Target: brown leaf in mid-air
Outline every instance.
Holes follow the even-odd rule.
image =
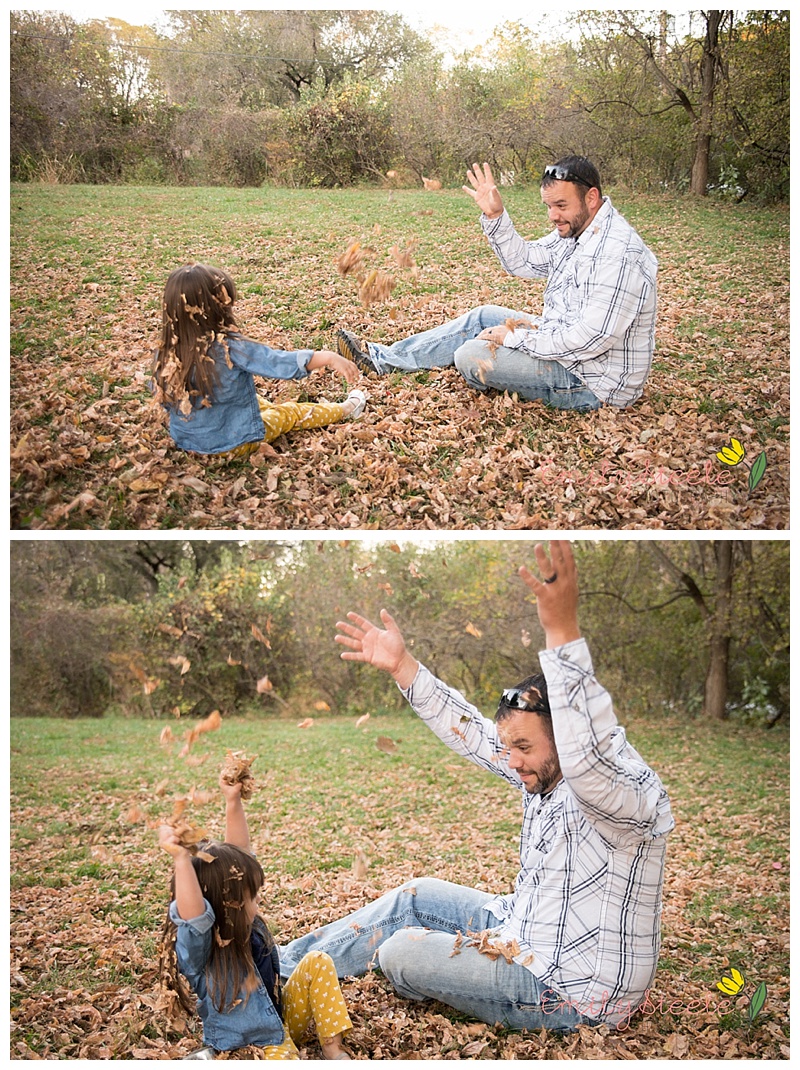
[[[268,638],[267,638],[256,624],[251,624],[251,629],[252,635],[268,649],[271,649],[271,644]]]
[[[305,718],[305,719],[298,723],[296,727],[301,729],[305,729],[309,728],[313,726],[314,722],[313,718]]]
[[[394,753],[398,746],[396,742],[390,738],[385,736],[377,736],[376,743],[377,748],[385,753],[390,754]]]
[[[188,797],[183,797],[176,800],[172,813],[165,823],[173,828],[178,836],[179,843],[192,854],[199,854],[199,844],[208,838],[205,830],[192,824],[186,815],[186,811],[190,801]],[[205,856],[207,860],[211,856]]]
[[[352,868],[353,877],[357,880],[361,881],[366,880],[369,862],[366,853],[360,848],[356,848]]]
[[[178,757],[186,757],[194,744],[201,735],[208,732],[217,730],[221,727],[222,719],[219,710],[214,710],[196,726],[187,732],[185,744]]]
[[[341,275],[346,276],[352,272],[359,271],[364,259],[364,253],[360,242],[354,240],[348,246],[344,253],[341,254],[337,261],[337,269]]]
[[[215,709],[192,730],[192,734],[195,739],[204,733],[217,730],[221,727],[222,719],[219,710]]]
[[[360,284],[358,294],[360,301],[367,307],[385,301],[391,294],[396,285],[396,279],[380,269],[372,269]]]

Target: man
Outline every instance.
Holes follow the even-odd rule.
[[[593,164],[583,157],[569,156],[545,168],[540,192],[554,230],[538,241],[525,241],[516,231],[505,209],[488,164],[474,164],[467,175],[470,185],[462,187],[482,209],[481,226],[506,272],[524,278],[547,277],[541,317],[493,305],[479,307],[452,321],[389,346],[360,341],[347,331],[337,332],[338,350],[365,370],[384,374],[392,369],[411,370],[455,365],[471,387],[483,391],[489,388],[514,392],[527,399],[539,399],[556,408],[590,410],[605,404],[623,408],[640,398],[652,363],[655,333],[657,260],[639,236],[602,193],[599,174]]]
[[[549,557],[541,545],[534,550],[541,579],[523,567],[519,573],[535,595],[547,649],[539,654],[543,674],[503,693],[494,723],[415,660],[392,617],[383,609],[381,629],[355,613],[337,625],[345,659],[363,662],[390,673],[418,715],[448,746],[521,792],[523,810],[519,873],[512,893],[496,896],[429,877],[411,881],[346,917],[281,948],[282,970],[288,975],[307,951],[319,948],[333,957],[339,976],[358,975],[377,964],[401,996],[415,1000],[435,998],[467,1015],[514,1029],[569,1031],[581,1023],[627,1023],[652,983],[659,951],[661,896],[666,838],[673,825],[668,797],[659,779],[626,740],[624,730],[617,724],[609,695],[595,679],[589,651],[579,631],[577,570],[569,543],[552,542]]]

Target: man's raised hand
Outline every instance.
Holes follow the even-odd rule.
[[[565,540],[552,540],[549,545],[549,555],[542,544],[537,544],[534,550],[539,574],[538,578],[523,565],[519,570],[519,574],[535,595],[539,618],[545,633],[546,645],[549,650],[581,637],[577,613],[578,597],[577,571],[570,543]]]
[[[337,622],[338,633],[335,637],[335,641],[349,648],[341,653],[341,659],[363,662],[390,673],[401,687],[406,688],[412,683],[418,668],[418,663],[408,652],[403,637],[391,615],[384,608],[380,615],[384,628],[379,628],[367,619],[353,612],[347,614],[347,622]]]
[[[503,212],[504,208],[502,200],[496,186],[491,169],[488,163],[484,163],[482,169],[480,164],[475,163],[467,173],[467,178],[471,186],[463,185],[462,189],[473,198],[486,216],[490,218],[499,217]]]

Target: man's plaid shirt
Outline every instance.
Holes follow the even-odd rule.
[[[674,825],[668,797],[657,775],[626,740],[624,729],[618,725],[608,693],[596,680],[586,642],[582,639],[539,654],[547,683],[555,737],[563,778],[547,796],[527,793],[517,774],[511,770],[494,723],[422,666],[405,696],[421,719],[453,750],[503,778],[522,793],[523,813],[519,873],[512,893],[495,897],[486,906],[499,920],[498,938],[517,941],[520,951],[514,960],[529,969],[545,984],[587,1016],[614,1023],[632,1014],[653,981],[660,947],[660,920],[666,837]]]
[[[585,383],[605,403],[624,408],[640,397],[652,363],[655,340],[657,260],[642,240],[606,197],[598,213],[578,238],[561,238],[556,231],[537,241],[527,241],[518,234],[506,212],[496,219],[481,218],[483,230],[505,270],[516,277],[548,277],[541,317],[530,316],[534,329],[517,328],[507,336],[503,346],[524,351],[542,360],[556,360]]]

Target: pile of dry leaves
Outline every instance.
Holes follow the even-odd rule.
[[[472,391],[453,368],[411,375],[364,376],[369,405],[360,421],[283,436],[245,462],[203,461],[175,449],[148,389],[149,357],[158,336],[159,309],[142,318],[139,273],[152,272],[151,265],[133,265],[124,286],[76,282],[71,260],[42,273],[27,264],[25,247],[15,251],[22,289],[41,288],[43,303],[58,298],[66,334],[53,343],[51,321],[37,322],[24,301],[16,314],[27,347],[12,368],[12,528],[247,529],[782,529],[788,527],[788,281],[780,270],[767,286],[749,261],[719,265],[703,245],[688,258],[681,235],[690,233],[678,207],[659,232],[649,231],[660,262],[658,339],[653,373],[642,400],[626,412],[608,408],[584,415],[550,410],[540,403]],[[426,224],[451,258],[447,272],[417,248],[417,237],[394,243],[388,227],[381,238],[391,266],[365,259],[364,243],[353,238],[338,255],[280,258],[280,285],[289,306],[314,293],[316,311],[303,320],[302,329],[333,349],[336,325],[387,343],[430,328],[480,304],[521,302],[537,311],[540,291],[504,276],[472,224],[457,234],[433,217]],[[246,332],[277,347],[293,348],[297,338],[281,328],[279,308],[264,328],[266,300],[245,295],[237,305]],[[321,372],[301,382],[269,381],[259,387],[271,400],[344,398],[344,384]],[[281,246],[244,231],[234,238],[258,260],[257,278]],[[741,462],[730,467],[716,457],[735,438],[741,447]],[[96,312],[111,302],[115,308],[110,339]],[[755,488],[748,486],[755,462],[765,467]],[[731,299],[732,285],[753,296]],[[446,242],[461,247],[462,264]]]

